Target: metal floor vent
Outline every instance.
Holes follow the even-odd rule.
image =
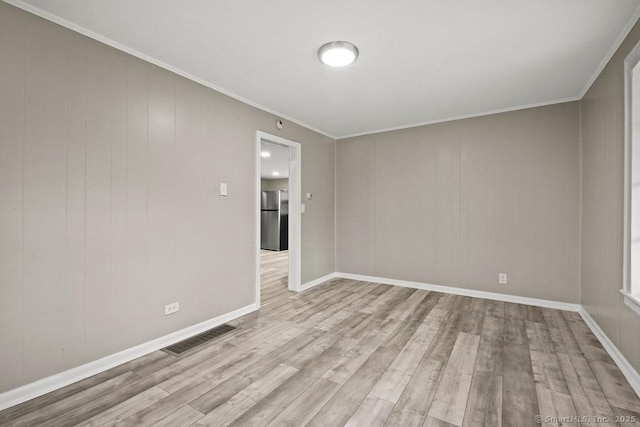
[[[218,338],[236,329],[235,327],[225,324],[222,325],[187,339],[162,349],[177,356],[187,351]]]

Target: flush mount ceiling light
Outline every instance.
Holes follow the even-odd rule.
[[[333,67],[341,67],[349,65],[355,61],[359,54],[358,48],[352,43],[344,41],[333,41],[322,45],[318,51],[318,59],[324,64]]]
[[[261,153],[261,157],[267,158],[271,156],[270,152],[266,151],[262,151]]]
[[[279,176],[279,172],[275,171],[271,174],[274,176]]]

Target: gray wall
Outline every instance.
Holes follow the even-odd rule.
[[[337,145],[337,271],[577,303],[580,299],[579,270],[579,105],[575,102],[339,140]],[[499,272],[509,273],[509,285],[497,284]]]
[[[640,39],[640,23],[636,25],[582,100],[582,191],[582,303],[603,330],[636,369],[640,371],[640,317],[625,306],[621,295],[623,264],[623,213],[624,97],[623,60]]]
[[[285,189],[288,190],[289,186],[288,179],[261,179],[261,187],[263,191],[270,190],[281,190]]]
[[[334,272],[334,141],[289,122],[281,132],[274,127],[276,117],[56,25],[0,2],[0,388],[1,392],[127,348],[254,302],[255,210],[256,173],[255,169],[256,129],[302,143],[302,191],[316,195],[303,218],[302,282]],[[164,304],[180,300],[181,312],[164,318]],[[229,197],[217,196],[219,181],[229,183]]]
[[[333,140],[288,122],[282,132],[273,125],[276,117],[0,2],[0,343],[0,393],[252,303],[254,242],[255,130],[263,130],[303,144],[302,193],[314,193],[303,217],[303,283],[334,271],[334,203],[337,199],[338,271],[417,281],[555,300],[582,303],[637,370],[640,366],[640,319],[622,303],[622,227],[623,95],[622,60],[640,38],[638,24],[579,105],[570,103],[341,140],[336,147]],[[181,312],[164,318],[163,305],[180,300]],[[228,181],[230,197],[217,197],[217,182]],[[497,285],[497,273],[508,272],[510,285]],[[334,160],[337,156],[337,179],[334,183]]]

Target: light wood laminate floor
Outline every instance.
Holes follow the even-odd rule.
[[[159,351],[0,413],[0,425],[105,425],[320,426],[537,426],[535,416],[598,416],[612,420],[617,416],[640,416],[640,400],[577,313],[376,284],[337,279],[299,294],[276,300],[256,312],[231,322],[238,329],[222,338],[178,357]]]
[[[281,299],[289,297],[295,293],[288,290],[289,256],[289,251],[278,251],[260,250],[261,261],[260,265],[261,271],[261,305],[264,306]]]

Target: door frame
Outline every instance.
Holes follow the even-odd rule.
[[[255,203],[256,221],[256,238],[255,249],[256,259],[255,294],[256,308],[260,308],[260,297],[261,279],[260,275],[261,231],[261,218],[260,214],[261,192],[261,143],[264,141],[290,147],[289,172],[289,214],[288,223],[289,229],[288,238],[289,266],[288,289],[299,293],[301,285],[301,159],[301,145],[302,144],[257,130],[255,151],[256,171]]]

